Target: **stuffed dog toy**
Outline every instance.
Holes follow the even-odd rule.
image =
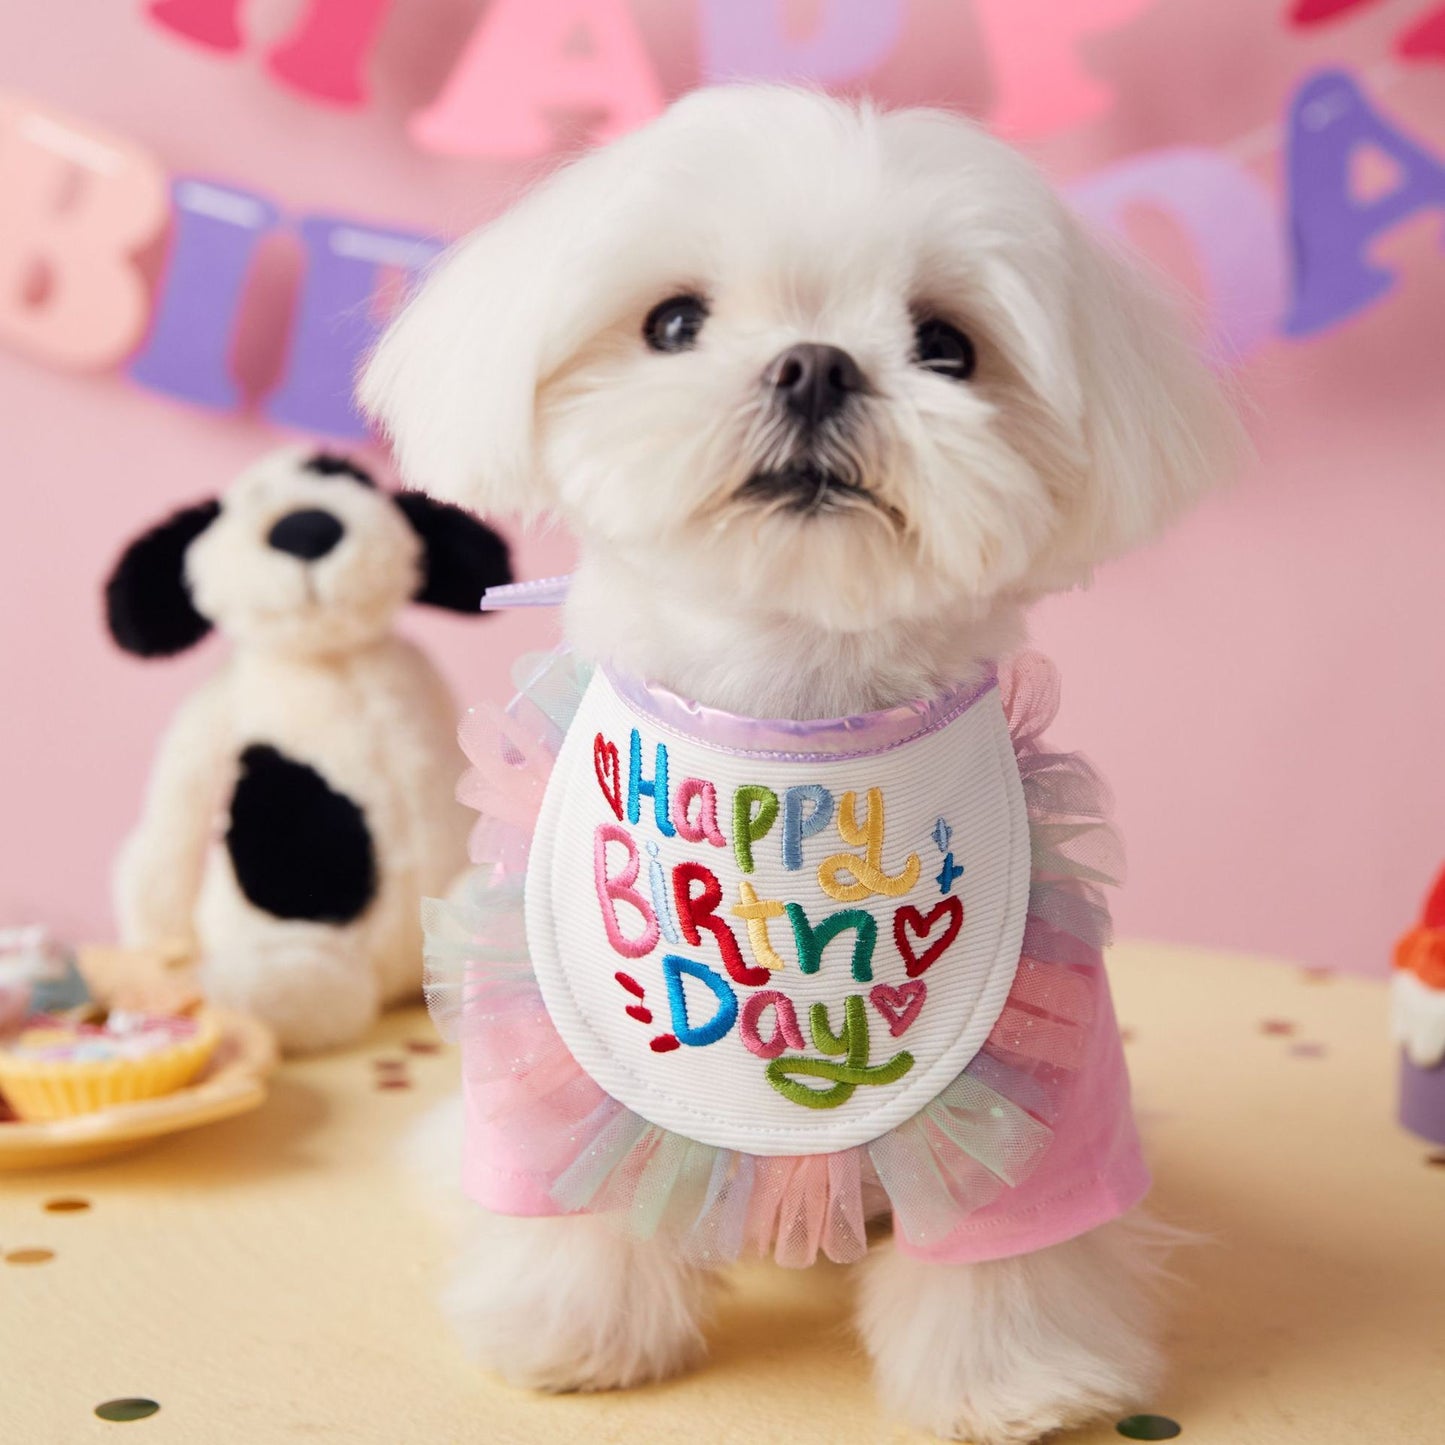
[[[287,449],[254,464],[222,497],[181,510],[128,545],[105,589],[108,627],[120,647],[143,658],[174,656],[218,628],[233,645],[223,668],[183,705],[160,745],[140,821],[118,855],[113,884],[120,934],[127,945],[189,944],[200,958],[203,990],[215,1001],[260,1015],[289,1051],[329,1047],[363,1034],[384,1004],[418,993],[421,982],[420,897],[446,889],[465,864],[466,815],[453,796],[459,764],[452,699],[430,661],[392,631],[393,618],[408,600],[475,614],[484,588],[510,578],[507,546],[492,530],[462,510],[415,493],[387,494],[354,462]]]
[[[450,993],[463,1044],[467,1191],[482,1207],[449,1300],[480,1357],[513,1380],[555,1390],[611,1388],[669,1375],[696,1359],[717,1267],[750,1250],[791,1265],[860,1260],[858,1325],[886,1405],[924,1428],[984,1445],[1013,1445],[1146,1397],[1160,1366],[1149,1284],[1158,1233],[1135,1213],[1147,1187],[1101,955],[1117,858],[1099,781],[1082,761],[1041,741],[1055,695],[1042,664],[1018,657],[1027,605],[1152,536],[1228,469],[1241,436],[1230,406],[1156,289],[1085,231],[1025,160],[963,119],[921,110],[887,114],[784,88],[722,88],[689,95],[651,126],[574,162],[442,261],[379,345],[361,386],[410,483],[473,506],[564,519],[580,543],[564,619],[571,652],[535,669],[494,747],[473,745],[492,868],[428,959],[462,972]],[[892,1238],[869,1249],[865,1221],[891,1215]]]

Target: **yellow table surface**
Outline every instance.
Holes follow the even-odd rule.
[[[542,1398],[506,1387],[468,1365],[433,1304],[444,1248],[411,1194],[394,1157],[408,1122],[453,1085],[454,1056],[407,1052],[405,1042],[433,1037],[423,1012],[394,1013],[363,1048],[283,1066],[263,1109],[89,1168],[0,1177],[0,1250],[53,1250],[50,1260],[0,1266],[0,1442],[57,1445],[115,1438],[182,1445],[452,1442],[860,1442],[922,1439],[879,1415],[850,1329],[848,1272],[828,1265],[802,1275],[755,1263],[740,1268],[713,1332],[710,1362],[687,1378],[619,1395]],[[1181,1422],[1185,1445],[1424,1445],[1445,1440],[1445,1168],[1393,1124],[1394,1061],[1385,1037],[1383,985],[1236,957],[1138,944],[1116,948],[1110,963],[1162,1216],[1212,1237],[1180,1258],[1171,1341],[1174,1371],[1151,1409]],[[124,1424],[94,1418],[97,1403],[131,1395],[158,1400],[160,1413]],[[380,1059],[403,1060],[411,1088],[378,1089]],[[1121,1439],[1106,1423],[1062,1438],[1072,1445]],[[83,1196],[92,1208],[63,1214],[43,1208],[57,1196]]]

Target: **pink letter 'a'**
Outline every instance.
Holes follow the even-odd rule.
[[[408,129],[418,145],[435,152],[521,158],[546,153],[557,140],[546,111],[591,112],[599,117],[591,133],[596,142],[607,142],[650,120],[663,109],[664,97],[626,0],[498,0],[488,9],[440,95],[429,108],[413,116]]]
[[[995,89],[991,123],[1000,133],[1016,139],[1046,135],[1092,119],[1110,109],[1114,92],[1082,66],[1077,44],[1081,39],[1118,26],[1150,7],[1154,0],[1072,0],[1065,6],[1054,0],[974,0],[979,23],[986,34]]]
[[[153,0],[148,9],[151,20],[196,43],[218,51],[237,50],[242,46],[243,38],[238,19],[241,0]]]
[[[605,823],[598,825],[594,840],[594,871],[597,896],[607,937],[615,951],[627,958],[642,958],[656,946],[659,936],[658,920],[649,903],[634,886],[639,875],[640,859],[636,846],[628,832],[618,824]],[[636,939],[628,939],[623,933],[616,914],[616,904],[620,901],[631,905],[644,920],[644,932]],[[627,850],[627,860],[617,877],[609,876],[607,868],[607,843],[619,843]]]
[[[63,116],[14,99],[0,98],[0,330],[1,340],[55,365],[79,370],[114,365],[133,349],[144,333],[149,311],[148,290],[134,259],[137,252],[161,235],[169,216],[167,183],[158,162],[147,152]]]

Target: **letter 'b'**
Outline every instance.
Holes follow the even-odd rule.
[[[64,117],[11,99],[0,99],[0,189],[4,213],[0,231],[0,339],[50,364],[77,369],[101,368],[121,361],[141,339],[149,312],[148,292],[133,256],[161,233],[168,219],[168,190],[160,166],[149,153]]]
[[[642,958],[656,946],[659,936],[658,920],[649,903],[635,887],[640,869],[640,857],[630,834],[620,826],[610,822],[598,825],[594,838],[594,870],[597,895],[606,934],[615,951],[627,958]],[[623,934],[616,912],[617,902],[626,902],[642,917],[644,926],[641,935],[632,940]],[[610,843],[622,844],[628,856],[620,873],[614,877],[608,874],[606,846]]]

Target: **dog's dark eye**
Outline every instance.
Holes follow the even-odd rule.
[[[969,337],[953,325],[937,318],[929,318],[921,321],[916,327],[914,358],[918,365],[954,380],[966,380],[972,376],[976,367],[976,351]]]
[[[648,346],[655,351],[669,353],[684,351],[693,347],[708,315],[707,304],[696,295],[680,295],[662,301],[649,312],[644,323],[643,334]]]

